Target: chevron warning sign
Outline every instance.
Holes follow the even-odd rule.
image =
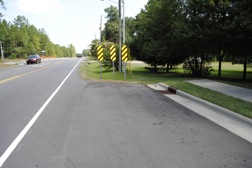
[[[113,44],[110,48],[110,57],[111,61],[114,61],[112,62],[116,61],[116,50],[114,45]]]
[[[127,62],[128,60],[128,49],[126,45],[123,45],[122,48],[122,60],[123,62]]]
[[[98,46],[97,49],[97,53],[98,59],[99,61],[103,61],[103,50],[102,46]]]

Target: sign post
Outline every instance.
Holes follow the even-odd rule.
[[[47,51],[44,50],[40,51],[44,54],[42,55],[45,56],[45,52]]]
[[[103,54],[103,49],[101,45],[97,47],[97,53],[98,59],[100,62],[100,79],[102,79],[102,68]]]
[[[126,80],[126,63],[128,60],[128,49],[126,45],[123,45],[122,48],[122,59],[124,67],[124,80]]]
[[[116,60],[116,50],[114,45],[113,44],[110,48],[110,58],[112,62],[113,66],[113,78],[115,81],[115,75],[114,71],[115,71],[114,63]]]

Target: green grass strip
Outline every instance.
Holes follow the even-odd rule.
[[[164,83],[168,85],[197,97],[210,102],[238,113],[247,117],[252,118],[252,103],[244,101],[215,91],[191,84],[184,81],[194,79],[184,73],[180,67],[174,69],[168,73],[163,72],[155,73],[145,69],[146,65],[140,64],[133,64],[129,67],[133,72],[127,72],[126,82],[135,83],[147,84]],[[80,67],[79,71],[81,78],[85,79],[100,80],[100,71],[99,62],[95,62],[89,61],[91,62],[83,62]],[[102,68],[102,80],[113,81],[113,76],[112,69],[108,69]],[[117,81],[124,82],[124,73],[115,71],[115,80]],[[237,82],[235,83],[239,86],[243,85]],[[225,74],[222,75],[225,76]]]

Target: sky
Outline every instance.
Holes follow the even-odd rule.
[[[104,9],[112,5],[118,7],[118,0],[59,0],[4,0],[6,10],[0,12],[5,16],[2,18],[12,23],[14,19],[19,15],[24,16],[28,19],[29,23],[34,25],[38,29],[44,29],[52,42],[66,47],[70,44],[74,45],[77,52],[81,53],[83,49],[88,49],[91,42],[95,38],[99,39],[100,36],[99,29],[101,17],[102,17],[103,27],[104,29],[104,23],[106,22]],[[125,17],[135,17],[144,7],[147,4],[148,0],[124,0],[125,6]]]

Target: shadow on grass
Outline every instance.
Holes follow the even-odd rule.
[[[243,72],[241,71],[227,70],[223,70],[221,76],[221,78],[218,78],[218,74],[217,73],[213,73],[209,78],[209,79],[221,82],[226,83],[233,85],[247,88],[252,89],[252,71],[248,71],[247,73],[246,80],[243,79]]]

